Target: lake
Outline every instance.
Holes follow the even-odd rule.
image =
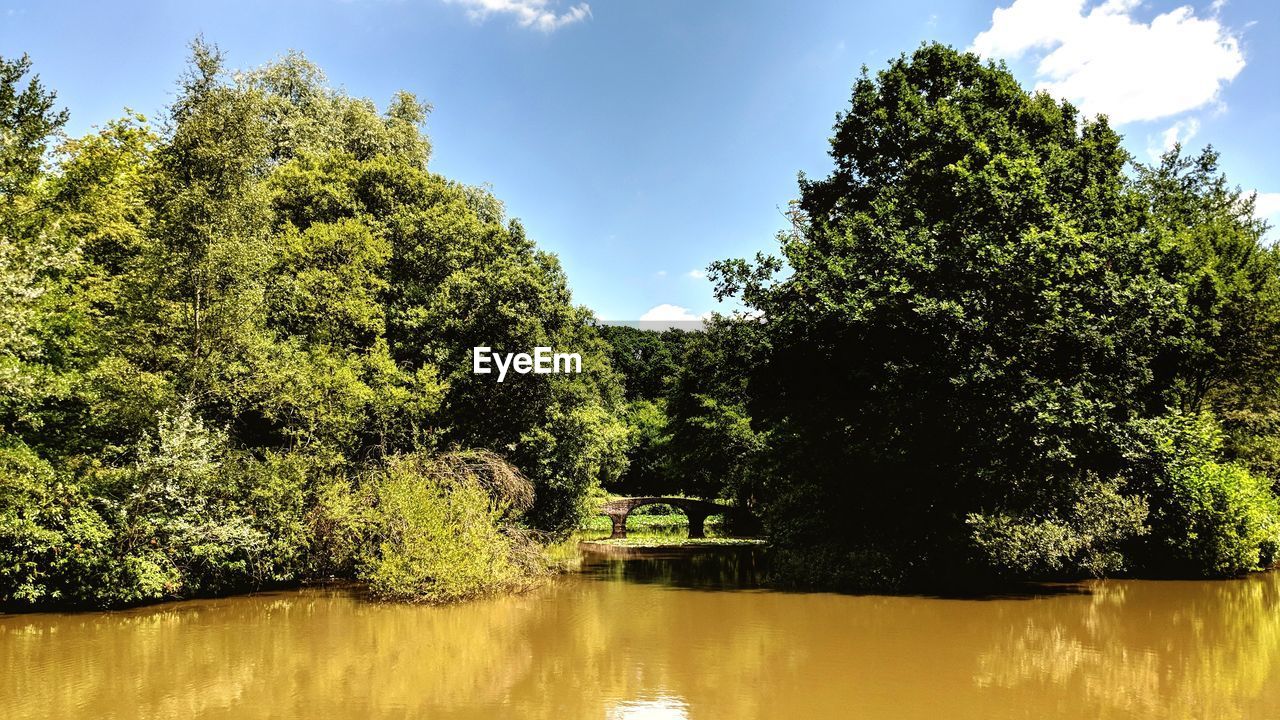
[[[33,718],[606,718],[983,718],[1280,718],[1280,574],[1272,572],[1229,581],[1105,581],[1035,588],[1025,593],[976,598],[789,593],[759,589],[755,552],[743,549],[687,556],[587,557],[580,571],[527,594],[442,607],[383,604],[363,600],[353,588],[306,589],[166,604],[119,612],[0,615],[0,717],[10,720]]]

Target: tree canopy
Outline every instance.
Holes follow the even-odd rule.
[[[559,261],[539,248],[487,190],[456,183],[429,170],[430,145],[422,129],[430,108],[403,91],[381,113],[371,101],[332,89],[319,69],[296,53],[256,70],[231,73],[217,48],[197,40],[173,105],[158,124],[130,114],[83,138],[63,139],[56,134],[65,118],[23,59],[0,65],[0,188],[0,276],[5,333],[0,339],[0,601],[122,603],[300,577],[347,562],[321,556],[336,543],[325,507],[342,507],[341,492],[376,509],[385,493],[359,489],[431,462],[398,459],[461,451],[492,451],[530,481],[534,500],[520,512],[493,518],[556,534],[575,527],[590,489],[622,471],[626,430],[618,417],[623,389],[585,308],[574,305]],[[471,373],[470,349],[480,344],[515,353],[541,345],[581,353],[582,374],[516,375],[501,384]],[[359,524],[377,555],[377,522]]]
[[[1268,563],[1276,551],[1275,499],[1269,483],[1237,465],[1214,465],[1232,459],[1193,439],[1210,427],[1273,414],[1278,254],[1262,242],[1264,225],[1252,217],[1252,201],[1221,179],[1212,150],[1190,159],[1176,150],[1153,168],[1135,164],[1104,117],[1084,118],[1070,104],[1022,89],[1007,69],[940,45],[927,45],[854,84],[850,108],[838,116],[830,146],[835,170],[825,179],[801,178],[796,228],[780,237],[781,256],[719,262],[712,273],[721,296],[738,296],[759,314],[767,351],[752,384],[752,414],[770,434],[766,500],[771,533],[782,548],[795,551],[796,575],[837,575],[854,585],[982,567],[1019,574],[1117,571],[1155,566],[1181,572],[1231,572]],[[1171,508],[1180,483],[1239,484],[1259,507],[1239,561],[1214,569],[1170,549],[1192,532]],[[1208,522],[1228,533],[1249,514],[1242,506]]]

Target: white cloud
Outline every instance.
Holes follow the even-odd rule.
[[[666,270],[660,270],[654,273],[655,278],[661,279],[665,278],[668,274]]]
[[[693,279],[699,279],[697,280],[705,279],[706,275],[705,271],[697,269],[689,271],[686,276]]]
[[[1187,145],[1199,130],[1200,124],[1197,118],[1188,118],[1176,122],[1158,135],[1158,141],[1153,141],[1152,137],[1148,137],[1147,151],[1153,160],[1157,160],[1166,152],[1173,149],[1176,144]]]
[[[708,312],[700,316],[695,314],[687,308],[672,304],[660,304],[646,311],[640,318],[640,322],[694,322],[704,319],[709,316]]]
[[[447,2],[468,7],[468,14],[475,19],[482,20],[496,14],[512,15],[519,25],[545,32],[550,32],[567,25],[579,22],[591,16],[590,6],[586,3],[579,3],[562,12],[557,12],[555,0],[445,0]]]
[[[1270,221],[1273,226],[1273,230],[1280,225],[1280,192],[1270,192],[1268,193],[1258,192],[1256,196],[1254,212],[1255,216],[1262,219]]]
[[[1156,16],[1150,23],[1141,22],[1132,15],[1142,0],[1109,0],[1086,8],[1086,0],[1015,0],[1010,6],[994,10],[991,27],[975,37],[971,49],[986,57],[1015,59],[1033,51],[1039,60],[1036,68],[1037,88],[1075,102],[1087,115],[1106,113],[1115,124],[1168,117],[1214,103],[1223,85],[1236,77],[1246,64],[1238,38],[1220,22],[1214,9],[1209,17],[1198,17],[1190,6],[1179,7]]]

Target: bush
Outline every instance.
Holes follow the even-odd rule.
[[[113,540],[113,532],[87,500],[79,487],[58,477],[51,466],[23,444],[0,447],[0,606],[29,606],[41,603],[69,603],[92,598],[110,575],[104,550]]]
[[[373,594],[382,598],[436,602],[464,599],[521,586],[547,570],[542,544],[516,522],[533,503],[532,483],[497,455],[482,451],[397,456],[354,482],[341,458],[316,451],[258,455],[228,448],[225,434],[204,425],[186,406],[162,414],[156,431],[131,450],[137,460],[119,467],[85,466],[78,475],[58,469],[23,444],[0,446],[0,606],[25,608],[46,605],[112,607],[326,577],[366,580]]]
[[[57,469],[23,445],[11,445],[0,451],[0,604],[20,607],[50,604],[108,607],[256,587],[300,578],[313,530],[307,524],[308,490],[318,459],[300,454],[267,454],[265,458],[228,450],[224,434],[206,427],[186,406],[162,414],[156,431],[133,448],[134,463],[104,468],[94,463]]]
[[[1001,573],[1019,576],[1054,576],[1062,574],[1102,576],[1125,569],[1125,557],[1121,549],[1127,540],[1146,533],[1145,520],[1148,510],[1144,499],[1121,493],[1121,481],[1099,482],[1091,478],[1084,485],[1079,498],[1067,512],[1054,511],[1046,517],[1025,517],[1004,513],[989,515],[974,513],[967,517],[975,546],[988,565]]]
[[[1275,562],[1280,541],[1280,504],[1266,479],[1254,475],[1240,465],[1204,462],[1175,473],[1168,485],[1168,498],[1156,524],[1165,530],[1161,538],[1176,569],[1198,575],[1229,576],[1267,567]]]
[[[372,512],[372,525],[377,541],[361,572],[373,595],[388,599],[442,602],[465,599],[518,588],[546,569],[539,546],[525,530],[514,525],[514,518],[533,503],[532,485],[512,467],[491,452],[453,452],[438,456],[412,455],[392,459],[382,474],[373,480],[376,505]]]
[[[314,504],[307,517],[309,543],[305,572],[306,576],[316,578],[354,577],[373,525],[372,503],[367,489],[356,488],[346,476],[336,475],[323,480],[317,490]]]
[[[1144,474],[1150,476],[1147,493],[1151,507],[1151,536],[1141,558],[1151,569],[1171,574],[1229,576],[1274,564],[1280,539],[1280,503],[1266,478],[1250,471],[1244,463],[1221,461],[1225,438],[1218,420],[1210,413],[1187,415],[1174,413],[1162,418],[1137,424],[1139,442],[1134,454],[1145,458]]]

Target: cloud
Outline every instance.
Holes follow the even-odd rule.
[[[660,304],[646,311],[640,318],[640,322],[696,322],[709,317],[709,312],[699,316],[686,308],[672,304]]]
[[[591,16],[590,6],[586,3],[579,3],[560,13],[555,8],[556,0],[444,0],[447,2],[467,7],[469,16],[477,20],[482,20],[496,14],[503,14],[513,16],[521,27],[531,28],[544,32],[551,32],[561,27],[579,22]]]
[[[1254,210],[1255,217],[1270,221],[1274,230],[1276,226],[1280,226],[1280,192],[1271,192],[1267,193],[1257,192]]]
[[[1188,118],[1176,122],[1158,136],[1158,142],[1153,142],[1151,137],[1148,137],[1147,153],[1156,161],[1165,153],[1173,149],[1176,144],[1187,145],[1199,130],[1200,124],[1197,118]]]
[[[697,269],[689,271],[686,276],[693,279],[699,279],[697,280],[705,279],[706,275],[705,271]]]
[[[1088,115],[1107,114],[1115,124],[1164,118],[1215,103],[1223,85],[1233,80],[1246,65],[1238,37],[1221,24],[1214,9],[1208,17],[1198,17],[1188,5],[1158,15],[1148,24],[1133,17],[1142,0],[1109,0],[1086,9],[1086,0],[1016,0],[1010,5],[993,11],[991,27],[975,36],[971,49],[986,57],[1016,59],[1032,52],[1038,59],[1036,70],[1037,88],[1073,101]]]
[[[668,274],[666,270],[660,270],[654,273],[655,278],[664,279]]]

